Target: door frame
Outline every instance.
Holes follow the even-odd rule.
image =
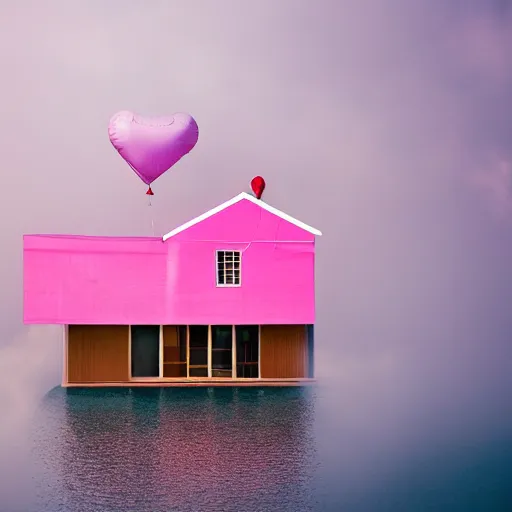
[[[68,383],[68,367],[69,363],[68,356],[69,334],[69,324],[64,324],[63,327],[63,360],[62,383],[62,387],[66,387]]]
[[[211,325],[208,325],[207,340],[207,377],[190,377],[190,326],[188,323],[186,326],[186,379],[202,379],[211,378]],[[191,325],[197,325],[196,323]],[[180,327],[177,324],[176,327]]]
[[[258,327],[258,379],[261,379],[261,324],[259,324]]]

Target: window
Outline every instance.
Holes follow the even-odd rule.
[[[217,286],[240,286],[241,282],[240,270],[241,270],[241,251],[216,251]]]

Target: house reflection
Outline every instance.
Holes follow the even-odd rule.
[[[308,388],[270,388],[266,389],[220,388],[169,388],[110,391],[100,390],[66,391],[65,412],[60,457],[60,471],[66,502],[90,504],[101,498],[101,507],[110,505],[116,510],[206,510],[213,506],[225,510],[259,510],[266,499],[269,506],[279,497],[279,503],[296,503],[296,510],[303,509],[310,492],[309,483],[314,468],[313,417],[314,395]]]

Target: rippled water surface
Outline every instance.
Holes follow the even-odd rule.
[[[445,442],[430,435],[430,446],[417,445],[415,439],[396,428],[403,418],[396,422],[369,422],[343,416],[344,403],[338,391],[319,388],[265,388],[66,390],[56,387],[44,396],[26,431],[21,430],[13,439],[31,439],[21,446],[12,447],[17,459],[2,460],[4,497],[1,510],[6,512],[137,511],[343,511],[502,511],[507,511],[510,444],[486,442],[467,444],[455,437]]]

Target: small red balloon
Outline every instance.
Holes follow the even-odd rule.
[[[265,180],[260,176],[255,176],[251,181],[251,187],[257,199],[260,199],[262,195],[266,185]]]

